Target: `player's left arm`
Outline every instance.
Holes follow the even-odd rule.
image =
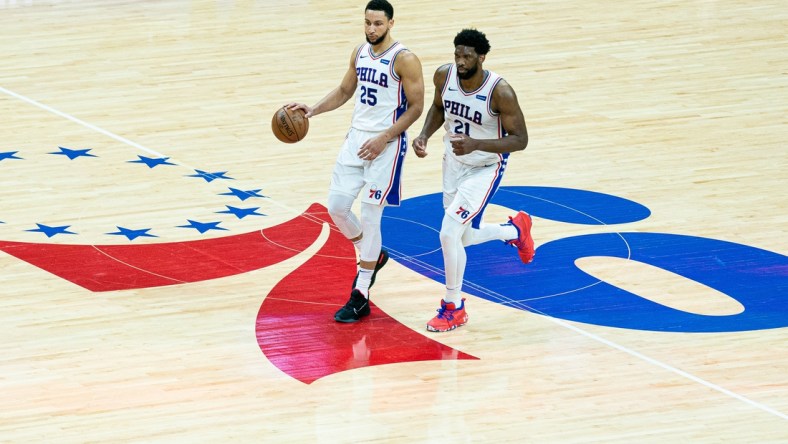
[[[506,81],[501,79],[493,91],[491,109],[499,114],[501,123],[507,134],[506,136],[499,139],[490,139],[484,140],[472,139],[465,135],[458,135],[452,136],[452,144],[455,154],[462,155],[478,150],[496,153],[504,153],[524,150],[528,143],[528,135],[524,116],[519,104],[515,91]]]
[[[415,54],[409,51],[403,51],[396,57],[394,69],[396,73],[400,78],[408,104],[408,108],[392,126],[377,137],[367,140],[359,150],[359,157],[365,160],[372,160],[383,151],[388,141],[393,140],[406,130],[419,118],[423,111],[425,90],[421,62]]]

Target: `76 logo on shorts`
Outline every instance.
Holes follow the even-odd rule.
[[[464,209],[461,205],[458,210],[456,212],[462,219],[466,219],[469,215],[469,210]]]
[[[370,188],[369,191],[369,198],[378,200],[381,199],[382,195],[382,190]]]

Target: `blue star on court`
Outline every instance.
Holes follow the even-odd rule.
[[[222,222],[204,222],[206,223],[191,220],[187,219],[190,225],[182,225],[177,227],[182,228],[193,228],[198,230],[201,234],[206,232],[210,230],[228,230],[225,228],[217,226]]]
[[[75,158],[82,157],[98,157],[94,155],[87,152],[91,151],[91,149],[72,150],[68,148],[62,147],[57,147],[62,151],[58,152],[50,152],[49,154],[59,155],[63,155],[67,156],[70,160],[74,160]]]
[[[216,213],[234,214],[238,219],[242,219],[246,216],[252,215],[261,216],[265,216],[267,215],[256,212],[260,207],[244,208],[237,208],[232,206],[226,205],[226,206],[229,209],[224,211],[219,211]]]
[[[233,195],[237,197],[242,201],[244,201],[249,198],[254,197],[265,198],[269,196],[260,195],[259,193],[262,189],[245,190],[241,190],[230,187],[228,187],[230,191],[229,193],[221,193],[218,195]]]
[[[4,160],[5,159],[22,159],[21,157],[17,157],[16,154],[19,151],[11,151],[7,152],[0,152],[0,161]]]
[[[151,230],[151,228],[139,229],[135,230],[117,226],[118,230],[117,232],[105,233],[111,235],[119,235],[126,236],[131,242],[138,237],[158,237],[147,232]]]
[[[58,234],[78,234],[67,230],[71,225],[59,226],[48,226],[44,224],[36,223],[39,228],[27,230],[24,231],[33,232],[41,232],[47,235],[48,239]]]
[[[204,179],[208,182],[210,182],[216,179],[234,180],[234,179],[224,175],[228,172],[224,171],[218,172],[208,172],[200,170],[195,169],[197,174],[191,175],[186,176],[189,177],[200,177]]]
[[[128,163],[143,163],[147,165],[151,169],[159,165],[175,165],[174,163],[168,162],[169,157],[154,158],[146,157],[138,154],[139,160],[128,161]]]

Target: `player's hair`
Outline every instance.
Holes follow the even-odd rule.
[[[394,15],[394,10],[392,5],[386,0],[370,0],[366,6],[365,10],[382,11],[384,12],[388,20],[393,19]]]
[[[485,34],[475,29],[464,29],[455,36],[453,43],[455,47],[460,45],[474,48],[477,54],[482,55],[487,54],[491,48],[488,40]]]

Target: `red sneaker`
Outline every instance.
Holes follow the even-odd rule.
[[[514,218],[510,217],[510,223],[515,226],[518,232],[518,238],[505,242],[517,247],[519,255],[523,263],[529,264],[535,255],[534,242],[531,235],[532,220],[530,215],[521,210]]]
[[[438,314],[432,319],[428,323],[426,327],[428,331],[437,332],[444,332],[453,330],[467,323],[468,319],[468,315],[465,311],[464,303],[465,299],[463,297],[461,305],[458,309],[454,303],[447,303],[443,300],[441,300],[441,307],[437,310]]]

